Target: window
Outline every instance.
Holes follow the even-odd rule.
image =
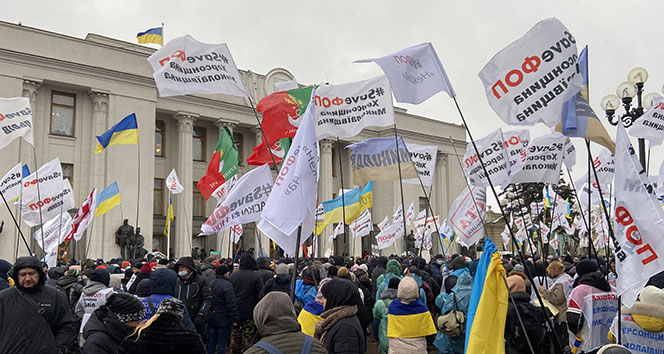
[[[234,131],[233,136],[234,144],[236,148],[238,151],[238,156],[240,163],[238,164],[243,165],[244,160],[243,153],[243,137],[244,137],[242,133],[235,133]]]
[[[427,209],[427,201],[425,197],[419,197],[419,210],[420,212]]]
[[[157,120],[155,127],[155,157],[165,157],[165,122],[162,120]]]
[[[207,217],[205,210],[206,201],[205,201],[197,187],[197,182],[194,182],[193,188],[193,192],[192,217]]]
[[[65,136],[74,136],[75,113],[76,95],[53,91],[51,101],[51,111],[50,134]]]
[[[153,215],[164,215],[164,179],[158,178],[154,178],[154,187],[153,210]]]
[[[193,131],[193,161],[206,161],[205,157],[206,155],[206,128],[204,127],[194,126]]]
[[[61,163],[62,175],[63,173],[63,179],[68,179],[71,185],[73,186],[74,166],[73,164],[65,163]]]

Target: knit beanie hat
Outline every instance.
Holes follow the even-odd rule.
[[[359,267],[358,268],[363,270],[364,271],[368,273],[368,267],[367,265],[363,263],[364,264],[359,265]]]
[[[178,317],[181,321],[184,316],[184,303],[174,298],[168,298],[163,300],[162,300],[157,311],[157,314],[169,314]]]
[[[577,264],[576,268],[576,272],[579,277],[583,276],[585,274],[591,273],[597,271],[598,269],[597,264],[591,260],[589,259],[585,259]]]
[[[388,283],[388,288],[391,289],[398,289],[398,286],[400,282],[400,280],[398,277],[394,277],[390,279]]]
[[[91,272],[89,279],[89,280],[98,282],[103,284],[108,287],[110,282],[110,275],[106,269],[95,269],[95,270]]]
[[[508,277],[507,278],[507,282],[510,292],[514,293],[517,292],[524,292],[526,291],[526,287],[525,282],[522,277],[521,277],[517,275],[512,275]]]
[[[221,276],[223,276],[229,272],[229,268],[225,265],[219,265],[219,266],[215,268],[215,274]]]
[[[146,263],[144,264],[143,264],[140,270],[140,273],[144,273],[149,274],[152,272],[152,267],[150,263]]]
[[[279,263],[281,264],[277,264],[275,268],[275,272],[277,275],[282,274],[288,274],[289,272],[288,265],[283,263]]]
[[[127,293],[117,293],[111,295],[106,302],[106,306],[117,318],[120,322],[124,323],[134,321],[140,321],[145,316],[146,312],[144,305],[137,297]]]

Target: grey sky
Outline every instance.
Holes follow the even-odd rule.
[[[578,47],[589,44],[590,103],[598,114],[604,116],[598,104],[604,95],[615,92],[617,85],[625,80],[630,69],[641,65],[650,72],[645,92],[661,92],[664,81],[664,47],[660,42],[664,1],[516,1],[512,0],[490,1],[465,0],[461,1],[350,1],[346,0],[328,1],[168,1],[30,1],[24,0],[0,2],[0,19],[82,38],[89,32],[133,42],[137,32],[165,24],[166,41],[188,33],[205,43],[227,43],[239,68],[265,74],[274,67],[284,67],[296,76],[299,82],[309,84],[324,81],[339,83],[361,80],[383,74],[375,64],[352,64],[353,60],[381,56],[421,42],[432,42],[446,70],[474,137],[479,138],[499,127],[507,128],[489,107],[477,74],[496,52],[521,36],[539,20],[550,17],[559,18],[576,38]],[[460,124],[453,101],[443,92],[418,106],[398,104],[413,113]],[[585,172],[585,148],[579,139],[574,139],[577,147],[577,166],[573,177],[577,178]],[[662,160],[660,148],[653,148],[650,174],[656,174]],[[531,138],[547,133],[549,129],[542,125],[531,129]],[[615,137],[615,130],[602,118],[611,135]]]

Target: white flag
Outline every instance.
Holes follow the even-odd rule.
[[[240,178],[235,186],[227,196],[223,203],[218,206],[201,226],[201,235],[208,235],[221,232],[229,228],[234,225],[243,224],[258,221],[264,206],[272,189],[273,181],[269,166],[267,164],[252,170]]]
[[[353,238],[369,235],[373,228],[372,225],[372,221],[371,214],[368,209],[364,209],[358,218],[353,221],[349,226],[353,234]]]
[[[169,189],[172,194],[178,194],[184,191],[184,188],[179,182],[175,169],[173,169],[168,176],[166,180],[166,184],[168,189]]]
[[[649,109],[635,121],[629,131],[629,135],[640,138],[644,138],[655,145],[661,145],[664,140],[664,98],[658,95]]]
[[[413,214],[415,213],[414,206],[414,202],[411,202],[407,211],[406,216],[406,222],[409,227],[410,225],[413,220],[415,215]]]
[[[569,171],[572,171],[574,166],[576,162],[576,150],[574,145],[569,137],[566,138],[564,145],[563,158],[563,162],[566,166]]]
[[[479,158],[472,143],[468,143],[466,152],[463,158],[464,163],[463,166],[464,172],[473,186],[488,186],[489,184],[485,170],[494,185],[502,185],[507,182],[510,174],[510,163],[507,152],[505,147],[503,135],[501,129],[497,129],[484,138],[477,140],[476,145],[480,155]],[[480,156],[482,160],[480,164]]]
[[[294,89],[298,89],[299,87],[296,79],[293,79],[293,80],[277,82],[274,83],[275,88],[277,92],[284,91],[292,90]]]
[[[533,139],[528,147],[526,162],[521,171],[511,177],[511,183],[544,183],[557,185],[559,181],[564,151],[564,145],[567,138],[564,135],[557,133],[546,135]]]
[[[482,187],[471,187],[471,189],[465,188],[458,198],[454,202],[450,208],[449,214],[447,218],[447,222],[456,232],[457,236],[456,241],[468,248],[483,238],[485,232],[484,227],[484,223],[486,212],[486,188]]]
[[[97,199],[96,189],[93,189],[89,196],[85,200],[75,215],[70,225],[67,229],[65,240],[71,240],[72,238],[78,241],[82,238],[83,234],[94,218],[96,209]]]
[[[309,103],[290,148],[288,154],[283,163],[274,185],[274,189],[264,208],[261,221],[258,225],[259,229],[275,242],[289,254],[294,254],[313,232],[315,227],[316,203],[320,155],[318,141],[315,134],[315,123],[314,118],[315,110],[312,98]],[[296,245],[296,233],[300,224],[302,228],[300,245]],[[312,97],[317,94],[317,90],[313,89]]]
[[[645,187],[647,183],[645,171],[636,157],[623,126],[619,125],[617,131],[616,148],[615,189],[616,203],[615,214],[615,235],[618,245],[614,245],[615,258],[618,277],[616,283],[618,294],[622,296],[623,304],[628,307],[632,306],[638,294],[645,285],[649,278],[658,273],[664,269],[664,237],[664,212],[655,198],[649,194]]]
[[[504,250],[508,249],[508,248],[510,241],[510,236],[509,229],[507,225],[505,225],[505,227],[502,233],[501,234],[502,241]]]
[[[425,187],[430,187],[433,183],[435,171],[438,147],[436,146],[428,146],[406,143],[406,145],[412,161],[419,175],[419,179],[417,178],[403,179],[403,183],[412,184],[419,184],[420,180]]]
[[[336,239],[337,236],[340,235],[344,234],[344,224],[343,222],[339,222],[335,227],[332,232],[332,233],[329,239],[331,240]]]
[[[32,113],[28,97],[19,97],[17,98],[0,98],[0,149],[4,148],[15,139],[21,137],[28,143],[34,146],[33,138],[32,119]]]
[[[244,97],[248,96],[247,90],[226,44],[206,44],[198,41],[188,34],[171,40],[147,59],[154,70],[153,76],[161,97],[177,96],[188,94],[224,94]]]
[[[550,231],[549,227],[544,223],[540,222],[539,224],[539,228],[540,236],[542,240],[543,243],[547,243],[549,242],[549,238],[548,238]]]
[[[63,182],[60,160],[56,158],[41,166],[36,172],[22,179],[23,189],[21,198],[19,201],[23,219],[25,223],[31,227],[37,226],[59,214],[60,216],[61,209],[67,210],[74,207],[73,198],[67,196],[71,193],[71,189],[67,190],[66,186]]]
[[[522,37],[498,52],[480,72],[479,76],[484,86],[489,104],[502,120],[511,125],[533,125],[541,121],[551,128],[560,122],[564,103],[574,96],[582,87],[582,77],[577,72],[577,55],[576,40],[557,18],[549,18],[539,22]]]
[[[377,226],[381,232],[383,231],[388,227],[389,223],[388,216],[385,216],[384,220],[378,224],[377,225]]]
[[[403,227],[399,227],[399,224],[393,224],[379,233],[376,237],[377,242],[379,249],[383,249],[393,245],[396,239],[403,236]]]
[[[70,231],[72,219],[68,212],[64,211],[61,215],[58,215],[47,221],[43,225],[43,227],[37,229],[34,233],[34,238],[41,249],[49,253],[57,251],[58,245],[65,241],[65,237],[68,231]],[[45,247],[42,245],[42,228],[43,230]]]
[[[19,197],[21,193],[22,177],[22,164],[20,163],[13,167],[4,175],[0,181],[0,191],[7,202],[11,201]]]
[[[510,175],[513,175],[522,170],[523,167],[526,161],[527,154],[527,150],[530,140],[530,135],[528,130],[525,129],[521,130],[516,130],[503,132],[503,137],[505,142],[506,150],[509,160],[509,167]]]
[[[376,62],[388,77],[397,102],[419,104],[440,91],[445,92],[451,97],[455,97],[455,92],[452,87],[440,60],[431,43],[423,43],[399,51],[380,58],[358,60],[354,63]]]
[[[392,220],[392,224],[401,223],[402,225],[403,221],[403,209],[401,205],[399,205],[395,212],[394,212]]]
[[[371,126],[377,126],[381,127],[390,126],[395,123],[393,109],[393,105],[389,82],[385,76],[380,76],[372,79],[339,85],[320,85],[311,101],[315,103],[315,114],[316,120],[315,129],[318,140],[333,137],[348,138],[358,135],[362,129]]]
[[[237,244],[240,240],[243,234],[243,228],[241,224],[237,224],[239,225],[234,225],[230,227],[230,233],[231,239],[234,244]]]
[[[419,239],[423,237],[425,232],[426,223],[427,219],[426,220],[427,210],[425,209],[420,211],[415,219],[416,239]]]
[[[608,149],[603,148],[598,155],[594,158],[593,164],[595,168],[597,173],[597,177],[600,183],[605,184],[612,184],[615,171],[615,161],[614,157]]]
[[[238,180],[238,174],[235,174],[223,184],[216,189],[211,195],[215,198],[217,202],[215,208],[219,206],[223,202],[230,191]]]

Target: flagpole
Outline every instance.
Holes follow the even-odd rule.
[[[295,294],[294,295],[296,281],[297,277],[298,271],[297,271],[299,263],[299,248],[301,237],[302,227],[300,224],[298,227],[296,239],[295,256],[294,261],[295,265],[291,280],[290,294],[291,300],[294,300]],[[315,280],[314,272],[313,274],[313,269],[311,269],[312,276]]]
[[[87,239],[87,243],[84,256],[82,260],[83,262],[87,260],[89,255],[89,249],[91,244],[93,228],[95,223],[96,218],[93,218],[90,224],[89,230],[86,230],[87,234],[86,241]]]
[[[28,251],[31,257],[33,254],[20,228],[19,224],[16,219],[10,208],[2,191],[0,191],[0,197],[1,196],[3,201],[6,206],[9,213],[12,218],[17,229],[19,234],[23,240]],[[18,247],[15,248],[18,250]],[[43,241],[42,244],[43,246]]]
[[[476,143],[471,133],[468,125],[458,103],[456,97],[453,97],[454,102],[460,117],[471,141],[473,147],[484,172],[495,199],[499,200],[498,195],[491,180]],[[545,306],[541,295],[539,291],[536,287],[532,287],[536,295],[541,308],[545,315],[548,325],[553,328],[553,323],[546,313]],[[562,346],[557,336],[553,336],[557,348],[557,352],[562,353],[563,351]],[[509,230],[512,242],[516,245],[516,238],[510,224],[507,229]],[[526,275],[529,281],[534,284],[534,281],[531,273],[528,267],[525,267]],[[522,251],[518,248],[519,255],[523,264],[526,264],[525,258]],[[506,220],[506,216],[502,205],[498,201],[498,205],[502,215]]]
[[[165,35],[164,28],[164,24],[163,22],[161,23],[162,27],[161,25],[162,31],[162,45],[161,45],[163,48],[163,44],[165,40],[165,36],[164,33]]]
[[[396,120],[394,124],[394,131],[396,150],[398,168],[399,176],[399,181],[401,200],[402,213],[403,231],[404,232],[402,244],[406,243],[405,244],[404,250],[406,254],[407,258],[410,258],[407,247],[406,222],[405,208],[404,201],[403,184],[401,164],[401,160],[399,150],[399,141],[397,131]],[[419,173],[416,172],[419,179]],[[425,221],[425,227],[426,225],[426,219]],[[405,141],[404,146],[405,148]]]
[[[172,234],[171,233],[171,225],[172,207],[173,209],[172,202],[171,190],[172,189],[168,188],[169,206],[167,212],[166,223],[167,221],[167,242],[166,253],[167,259],[170,259],[170,247]]]
[[[20,193],[18,205],[17,209],[18,215],[18,222],[16,228],[15,237],[16,241],[15,254],[14,262],[18,257],[18,239],[20,234],[27,246],[27,242],[24,237],[20,229],[21,220],[22,208],[22,204],[23,182],[23,168],[21,168],[21,180]],[[23,140],[19,139],[19,143]],[[8,208],[10,207],[5,202]],[[29,246],[27,250],[30,250]],[[29,253],[32,255],[32,252]],[[19,147],[20,150],[20,144]]]
[[[136,230],[139,226],[139,221],[140,201],[140,192],[141,188],[140,183],[140,178],[141,174],[140,169],[141,165],[140,152],[140,144],[137,144],[137,155],[138,159],[137,160],[138,164],[137,171],[137,199],[136,220],[136,224],[135,228]],[[136,119],[137,129],[138,132],[138,119]]]
[[[339,137],[337,135],[337,147],[339,159],[340,173],[341,194],[342,204],[342,219],[343,227],[344,243],[346,243],[348,255],[351,255],[350,245],[350,241],[347,235],[346,229],[345,202],[345,196],[343,172],[343,166],[341,150],[341,145]],[[342,254],[343,257],[343,251]]]
[[[64,207],[64,187],[63,185],[62,191],[62,195],[63,201],[60,208],[59,222],[58,233],[58,241],[60,241],[61,234],[62,230],[62,215]],[[60,259],[61,258],[59,252],[59,242],[58,244],[58,250],[56,255],[56,259]],[[65,250],[67,250],[69,245],[68,241],[65,245]]]
[[[42,247],[46,246],[45,245],[43,228],[43,224],[42,207],[38,205],[41,201],[39,182],[38,167],[36,156],[36,150],[33,145],[33,155],[35,166],[35,175],[37,183],[36,184],[38,199],[38,204],[37,202],[39,213],[40,226],[42,242]],[[46,262],[46,252],[44,248],[42,248],[42,257],[44,262]]]

